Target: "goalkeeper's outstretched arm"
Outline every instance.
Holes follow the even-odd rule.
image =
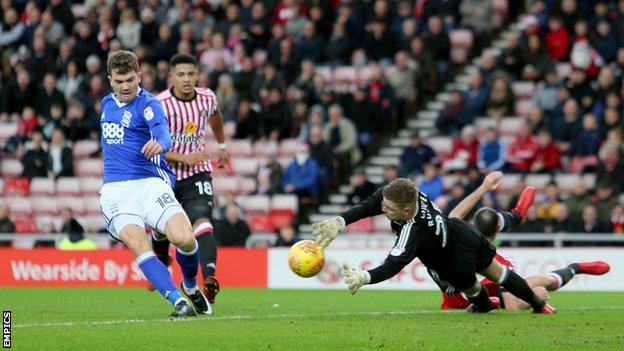
[[[462,219],[467,216],[470,211],[474,208],[484,195],[491,191],[496,190],[500,185],[501,179],[503,176],[502,172],[495,171],[488,174],[481,185],[474,191],[461,201],[449,214],[448,218],[460,218]]]

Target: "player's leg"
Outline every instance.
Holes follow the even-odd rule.
[[[195,311],[189,306],[176,287],[168,270],[155,256],[151,249],[150,244],[146,237],[142,219],[138,216],[126,215],[122,214],[115,217],[112,224],[115,229],[119,234],[119,238],[133,253],[140,268],[147,279],[158,292],[175,306],[175,310],[170,317],[192,316],[196,315]]]
[[[215,276],[216,274],[217,244],[213,232],[213,228],[209,220],[205,218],[200,218],[194,222],[193,229],[197,239],[199,247],[199,260],[204,280],[204,292],[210,303],[214,303],[216,296],[220,289],[218,281]]]
[[[610,266],[606,262],[598,261],[594,261],[592,262],[585,262],[573,263],[564,268],[550,272],[547,276],[549,283],[548,285],[544,285],[548,290],[553,291],[557,290],[566,285],[574,276],[578,274],[601,275],[605,274],[610,270]]]
[[[155,254],[158,259],[166,266],[170,266],[172,259],[169,253],[169,249],[170,243],[165,235],[161,234],[154,230],[151,239],[152,247]]]
[[[487,288],[472,274],[474,278],[474,282],[472,286],[462,291],[466,296],[466,297],[472,304],[466,309],[470,312],[477,312],[482,313],[490,311],[499,308],[500,302],[498,298],[489,296]]]
[[[547,304],[535,294],[524,279],[513,271],[502,265],[496,261],[492,260],[489,267],[479,272],[484,276],[505,288],[509,292],[528,303],[533,308],[534,312],[547,314],[555,312],[554,308]]]
[[[527,303],[518,298],[512,294],[508,292],[502,292],[503,303],[505,310],[513,311],[520,310],[525,310],[530,308],[531,306]],[[543,300],[546,301],[550,298],[547,290],[542,286],[537,286],[532,288],[535,294]],[[527,278],[527,283],[529,280]]]

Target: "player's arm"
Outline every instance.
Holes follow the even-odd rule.
[[[380,188],[372,195],[363,201],[353,206],[348,210],[337,216],[317,223],[313,223],[312,226],[313,235],[317,243],[324,248],[328,246],[331,241],[335,238],[339,231],[347,225],[361,219],[377,215],[383,213],[381,207],[382,199],[382,189]]]
[[[148,158],[155,156],[162,153],[166,153],[172,146],[172,141],[170,136],[165,113],[159,101],[157,100],[153,100],[148,103],[142,113],[152,135],[152,139],[147,142],[143,147],[141,152]]]
[[[216,165],[220,168],[224,167],[227,163],[228,159],[228,155],[226,149],[225,138],[223,124],[223,117],[221,112],[219,108],[217,107],[215,112],[210,116],[209,121],[210,126],[212,130],[214,136],[218,144],[219,153],[219,157]]]
[[[417,248],[418,227],[413,224],[406,224],[403,229],[393,248],[388,255],[383,264],[375,268],[365,271],[361,271],[350,267],[348,263],[343,263],[342,274],[349,288],[351,294],[355,294],[360,287],[366,284],[375,284],[386,280],[396,275],[408,264],[414,259]]]
[[[485,194],[498,188],[500,184],[503,173],[498,171],[496,171],[488,174],[481,185],[474,191],[461,201],[449,214],[448,218],[464,218],[472,210]]]

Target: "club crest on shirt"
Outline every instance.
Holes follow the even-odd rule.
[[[149,106],[143,110],[143,112],[144,118],[148,121],[149,121],[154,117],[154,113],[151,107]]]
[[[188,121],[184,127],[184,132],[189,135],[194,134],[196,133],[198,128],[197,124],[193,121]]]
[[[132,115],[130,111],[125,110],[122,117],[120,124],[125,127],[128,128],[129,128],[131,117],[132,119]]]

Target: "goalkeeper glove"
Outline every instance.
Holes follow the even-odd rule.
[[[355,294],[362,286],[370,282],[370,274],[366,271],[362,271],[351,267],[347,262],[343,262],[342,270],[341,272],[345,282],[347,285],[351,294]]]
[[[345,222],[343,218],[339,216],[336,216],[320,222],[312,224],[312,233],[314,237],[316,242],[324,249],[334,240],[338,233],[340,229],[345,226]]]

